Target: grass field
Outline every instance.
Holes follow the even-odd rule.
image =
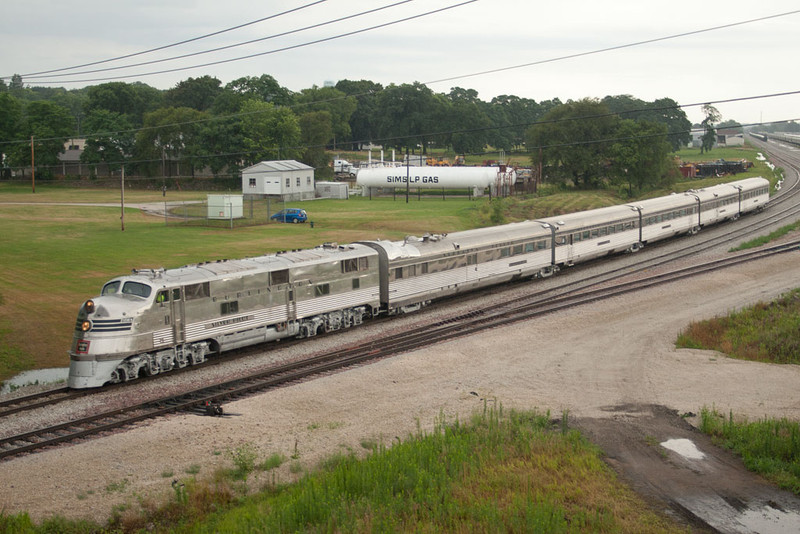
[[[501,200],[427,197],[417,200],[413,194],[407,204],[403,194],[395,199],[352,197],[348,200],[321,200],[286,205],[306,208],[314,225],[271,224],[232,229],[166,225],[163,218],[143,214],[139,209],[125,209],[125,231],[121,230],[120,190],[68,188],[40,182],[33,194],[30,187],[0,183],[0,270],[0,381],[23,370],[68,366],[67,354],[77,311],[83,301],[96,295],[104,281],[135,268],[169,268],[202,261],[258,255],[283,250],[313,247],[325,242],[347,243],[362,239],[401,239],[407,235],[448,232],[606,206],[622,202],[614,190],[574,191],[544,186],[537,197],[514,197]],[[205,200],[206,192],[171,192],[127,190],[124,204]],[[712,153],[706,158],[755,159],[754,150],[730,149]],[[704,186],[724,180],[695,180],[676,185],[675,190]],[[769,169],[760,163],[754,170],[737,178],[752,175],[771,176]],[[76,206],[69,203],[111,204],[107,206]],[[693,156],[691,149],[680,156],[685,160]],[[660,190],[647,196],[668,193]]]
[[[77,309],[83,301],[97,294],[102,284],[113,276],[130,272],[131,268],[169,268],[202,261],[259,255],[282,250],[313,247],[325,242],[350,242],[362,239],[388,238],[401,239],[406,235],[429,231],[448,232],[471,227],[482,200],[459,199],[414,201],[406,205],[404,201],[388,199],[308,202],[303,204],[315,221],[315,226],[275,223],[231,230],[165,225],[163,218],[145,215],[138,209],[125,209],[125,231],[121,230],[120,207],[94,207],[49,204],[79,202],[108,203],[119,202],[118,191],[76,190],[38,186],[35,195],[29,189],[0,185],[0,203],[12,202],[21,204],[0,204],[0,222],[4,231],[0,235],[0,267],[4,274],[0,279],[0,381],[29,368],[65,367]],[[126,205],[141,202],[162,202],[160,193],[134,192],[126,193]],[[192,200],[205,195],[183,194],[182,200]]]

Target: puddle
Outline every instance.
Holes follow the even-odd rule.
[[[751,532],[777,534],[794,534],[800,531],[800,514],[793,511],[788,512],[776,509],[769,506],[766,506],[757,510],[748,509],[737,518],[740,523]]]
[[[0,394],[8,393],[19,387],[34,384],[44,384],[53,383],[61,381],[66,381],[68,377],[69,368],[55,368],[27,371],[13,377],[4,381],[0,390]]]
[[[671,439],[659,444],[663,447],[673,451],[687,458],[699,460],[705,458],[705,454],[699,450],[691,440],[687,439]]]

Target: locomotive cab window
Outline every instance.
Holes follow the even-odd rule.
[[[122,290],[122,294],[132,295],[140,297],[145,298],[149,297],[152,291],[152,289],[149,285],[137,282],[128,281],[123,285]]]
[[[156,299],[156,303],[161,304],[163,305],[169,301],[169,292],[166,290],[160,290],[157,294]]]
[[[106,284],[101,291],[101,295],[106,296],[104,295],[109,295],[117,293],[121,284],[121,281],[114,281]]]

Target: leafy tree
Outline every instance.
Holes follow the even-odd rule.
[[[7,92],[0,92],[0,143],[8,143],[19,139],[22,134],[23,103],[18,99]],[[0,147],[0,151],[5,151],[5,147]]]
[[[28,95],[30,94],[30,90],[25,87],[22,77],[18,74],[13,74],[8,87],[9,92],[14,96],[23,100],[27,99]]]
[[[299,123],[301,130],[301,143],[304,147],[300,161],[317,169],[318,177],[327,174],[329,158],[325,151],[325,147],[328,142],[333,136],[332,119],[331,115],[329,111],[316,111],[303,114],[299,118]]]
[[[192,174],[196,166],[204,164],[200,159],[203,151],[198,144],[199,133],[205,114],[190,108],[162,108],[144,115],[144,128],[136,134],[136,154],[139,159],[151,162],[148,166],[151,172],[164,165],[163,174],[171,175],[172,169],[171,162],[177,162],[180,170],[181,161],[188,163]]]
[[[449,104],[445,109],[445,116],[444,127],[451,132],[446,138],[447,144],[451,145],[456,153],[462,154],[482,152],[487,143],[487,130],[490,124],[488,116],[483,112],[477,91],[454,87],[447,96]]]
[[[620,119],[615,115],[610,114],[607,106],[594,99],[587,99],[570,101],[549,111],[540,122],[529,129],[527,135],[528,149],[533,151],[532,158],[534,166],[538,164],[539,153],[538,148],[542,149],[543,165],[547,167],[551,178],[562,183],[572,182],[576,187],[588,188],[597,186],[601,177],[605,175],[605,167],[609,159],[610,140],[615,136],[617,126]]]
[[[427,152],[427,141],[442,141],[441,137],[437,138],[433,133],[441,130],[441,126],[446,106],[446,100],[436,94],[423,84],[416,82],[414,84],[390,85],[378,95],[378,110],[377,124],[380,138],[384,140],[386,144],[400,149],[407,147],[413,151],[418,146],[423,147],[423,152]]]
[[[315,111],[328,111],[331,118],[334,144],[338,141],[351,141],[350,119],[357,106],[357,100],[353,97],[349,97],[334,87],[314,87],[302,90],[295,98],[297,104],[296,109],[300,115]]]
[[[84,126],[91,133],[87,135],[85,148],[81,156],[81,161],[88,163],[107,163],[109,171],[118,170],[127,158],[133,153],[134,145],[134,135],[132,127],[129,121],[125,116],[118,113],[102,109],[96,109],[87,116]]]
[[[64,141],[74,133],[74,120],[68,110],[49,101],[35,101],[27,104],[24,111],[22,137],[26,139],[34,137],[34,145],[35,163],[39,176],[52,175],[52,170],[45,168],[58,166],[59,160],[59,155],[64,152]],[[9,155],[9,162],[14,166],[24,167],[31,164],[31,150],[30,145],[14,145]]]
[[[144,122],[144,114],[161,107],[162,95],[160,91],[144,84],[138,83],[130,84],[122,82],[111,82],[90,87],[88,91],[88,99],[85,106],[85,112],[88,114],[97,109],[103,109],[125,115],[134,127],[141,127]]]
[[[486,112],[495,127],[488,135],[488,142],[497,148],[510,151],[515,147],[524,145],[526,132],[529,127],[543,115],[544,109],[535,100],[523,98],[512,95],[501,95],[492,99],[490,103],[486,105]]]
[[[665,125],[648,121],[635,121],[630,119],[620,120],[616,134],[616,139],[610,147],[609,153],[611,164],[611,170],[617,182],[626,184],[631,195],[634,188],[639,192],[652,188],[670,185],[670,180],[673,175],[668,172],[674,165],[669,156],[671,147],[667,140],[667,129]]]
[[[714,127],[714,123],[718,122],[721,117],[721,115],[715,107],[709,104],[706,104],[701,107],[705,117],[701,124],[704,130],[704,134],[701,138],[701,154],[704,152],[710,152],[716,141],[716,131]]]
[[[684,112],[674,100],[666,97],[655,100],[650,106],[654,113],[648,116],[648,120],[661,123],[665,125],[669,133],[667,139],[674,151],[676,151],[686,146],[691,140],[691,123]]]
[[[211,108],[215,100],[222,92],[221,81],[217,78],[206,75],[199,78],[189,78],[176,84],[174,88],[167,90],[164,96],[164,104],[168,107],[185,107],[194,109],[200,111],[206,111]]]
[[[23,126],[22,122],[23,114],[23,105],[21,101],[13,96],[8,92],[0,92],[0,167],[4,178],[10,174],[7,168],[7,155],[20,147],[15,147],[14,142],[21,139]]]
[[[606,96],[601,102],[607,105],[611,112],[618,113],[622,119],[630,119],[638,121],[647,121],[664,124],[667,128],[669,133],[668,138],[673,150],[677,150],[691,142],[691,124],[684,112],[674,100],[667,98],[658,99],[653,102],[646,102],[628,95]]]
[[[240,117],[221,117],[214,120],[212,112],[210,120],[200,124],[198,143],[210,157],[206,158],[205,163],[216,177],[226,170],[230,173],[237,173],[242,163],[243,142],[242,123]]]
[[[335,88],[345,94],[355,98],[357,105],[350,117],[349,121],[351,133],[351,138],[354,143],[353,149],[357,149],[359,143],[370,142],[377,139],[378,131],[376,120],[378,113],[377,107],[378,103],[378,93],[384,88],[381,84],[366,80],[354,81],[342,80],[336,83]],[[337,143],[344,141],[337,139]]]
[[[244,97],[244,101],[253,99],[278,105],[288,106],[292,104],[292,92],[283,87],[270,75],[264,74],[259,77],[243,77],[232,81],[225,86],[225,90]]]
[[[243,159],[246,165],[250,165],[266,160],[298,159],[301,155],[302,151],[299,146],[301,133],[298,119],[290,109],[285,107],[278,107],[273,104],[249,99],[242,107],[242,146],[246,153]]]
[[[732,120],[726,120],[718,123],[716,127],[718,130],[723,129],[727,129],[736,130],[741,133],[743,130],[742,125],[738,121]]]

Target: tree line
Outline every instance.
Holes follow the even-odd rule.
[[[358,149],[362,144],[372,143],[405,151],[426,153],[430,148],[445,148],[457,154],[480,154],[488,150],[529,151],[533,167],[541,167],[546,178],[581,187],[594,187],[610,177],[639,190],[658,185],[669,171],[669,154],[690,141],[691,124],[675,101],[666,97],[649,103],[627,95],[562,102],[557,98],[541,102],[506,94],[483,102],[475,90],[457,87],[440,94],[420,83],[382,85],[368,80],[341,80],[333,86],[312,87],[295,93],[280,85],[272,76],[243,77],[226,84],[211,76],[185,79],[166,91],[141,83],[111,82],[75,90],[26,86],[18,75],[8,84],[0,80],[0,151],[5,172],[31,166],[31,141],[34,145],[37,174],[56,167],[67,138],[86,138],[83,163],[105,163],[112,172],[124,167],[141,175],[160,176],[165,161],[179,161],[192,175],[196,169],[209,169],[215,175],[236,176],[240,169],[264,160],[296,159],[321,170],[328,167],[328,150]]]

